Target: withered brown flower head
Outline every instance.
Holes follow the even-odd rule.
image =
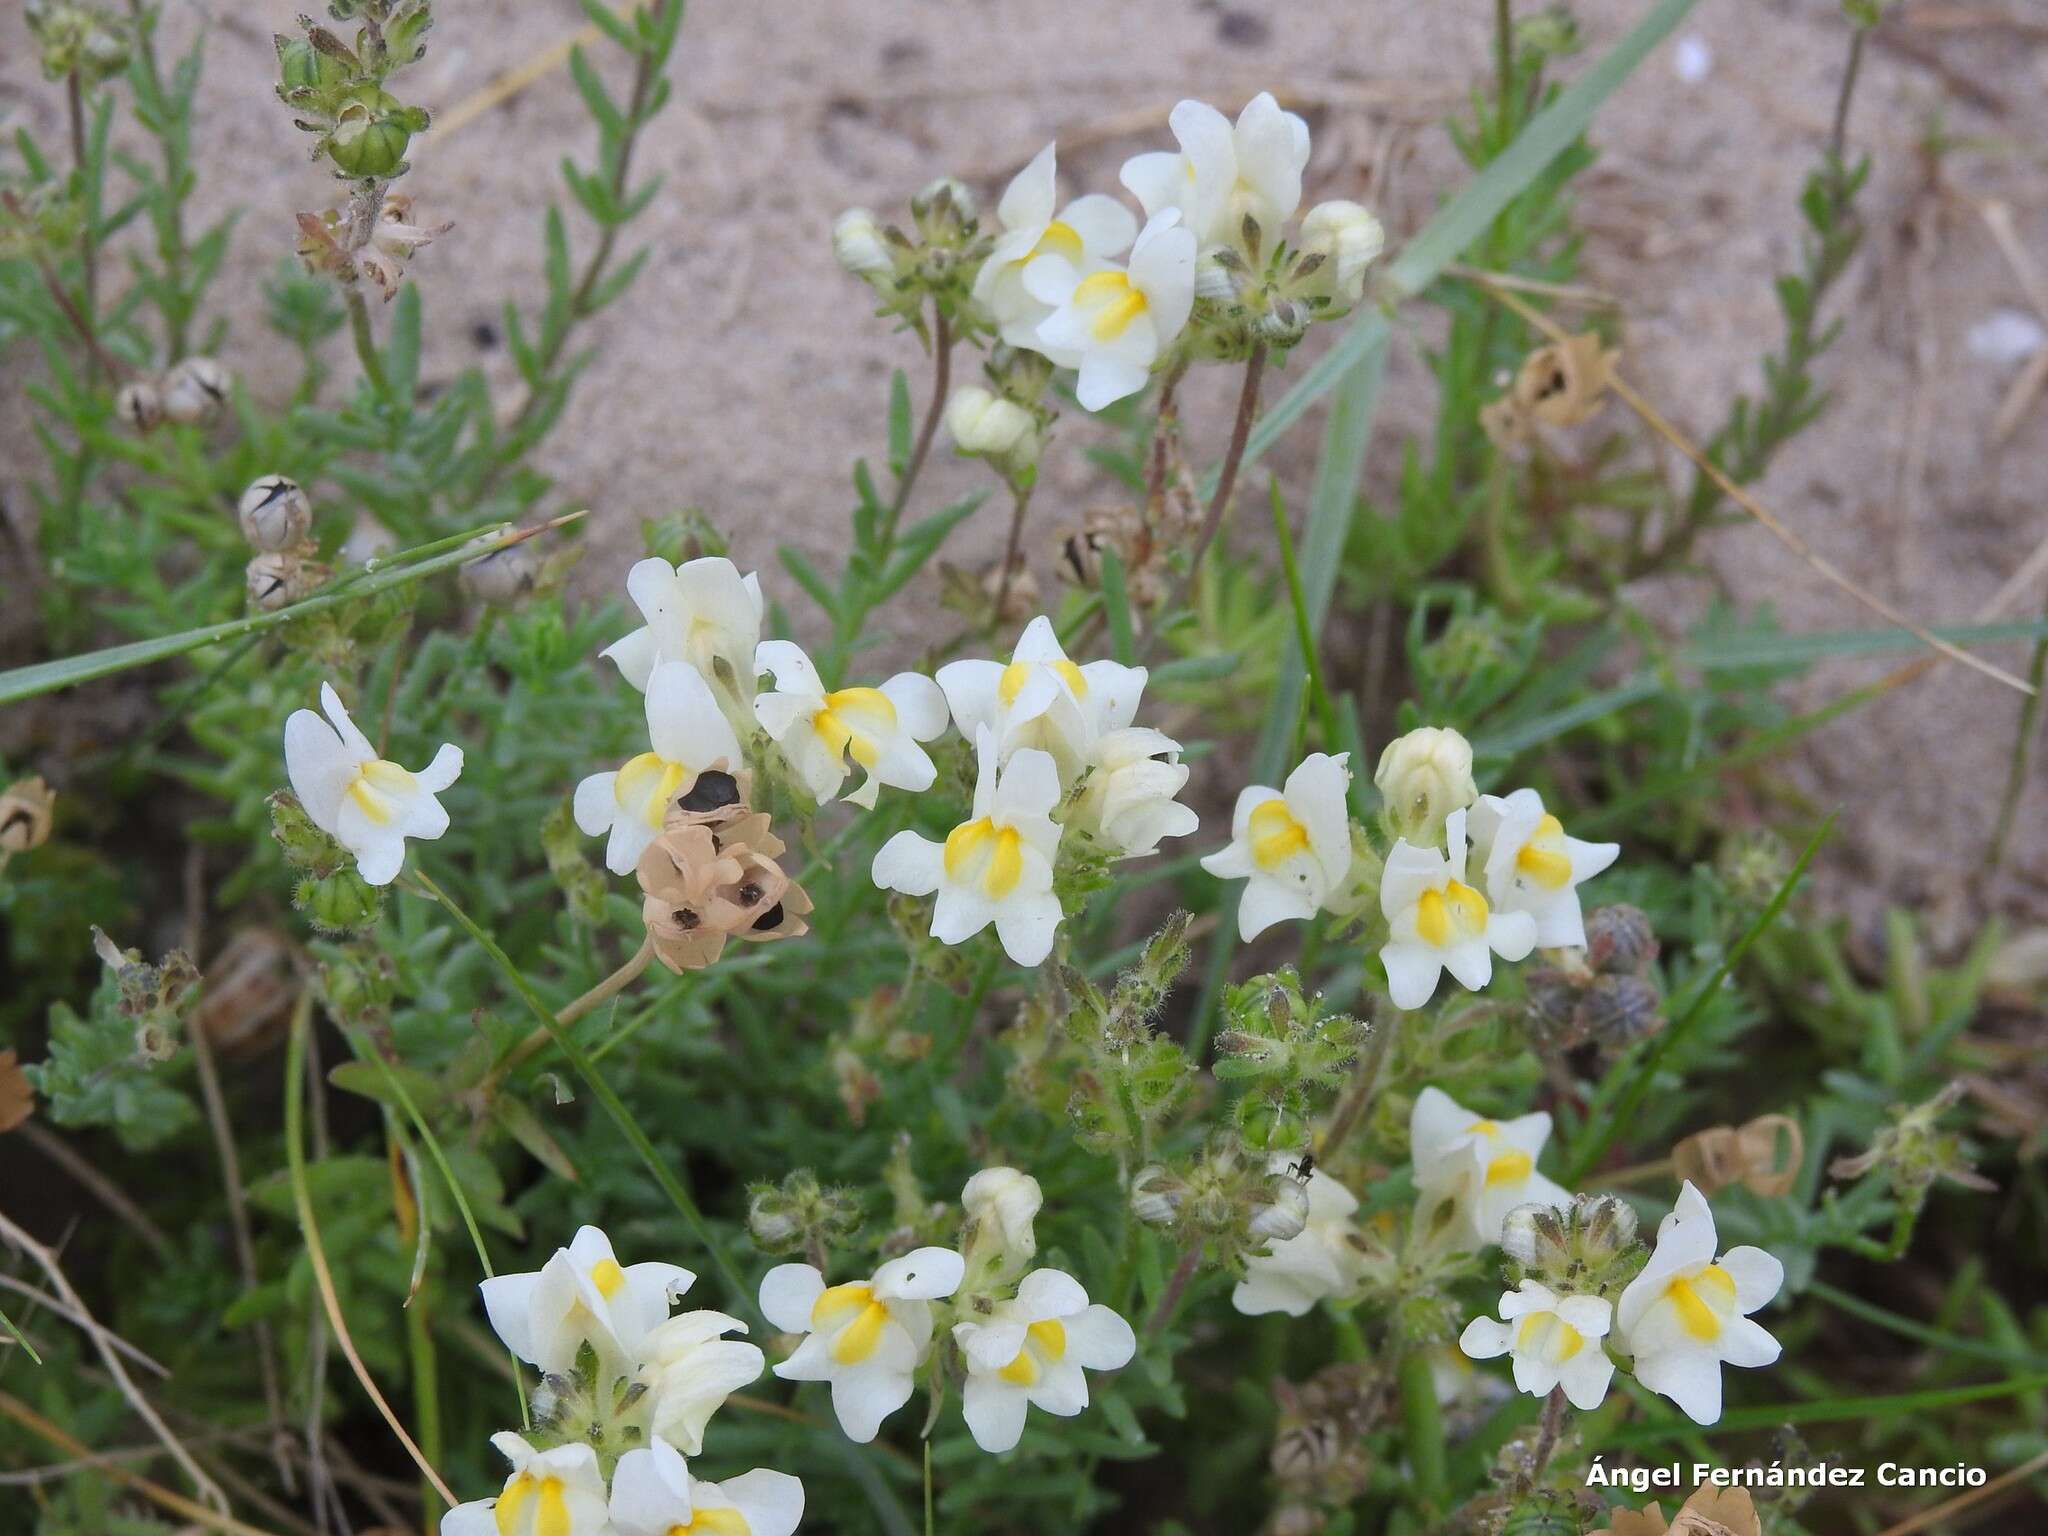
[[[1672,1156],[1675,1172],[1708,1195],[1739,1182],[1761,1198],[1779,1198],[1790,1192],[1803,1161],[1803,1135],[1798,1122],[1783,1114],[1769,1114],[1755,1118],[1740,1127],[1718,1126],[1689,1136],[1674,1146]],[[1781,1132],[1784,1151],[1780,1155]]]
[[[22,779],[8,786],[0,795],[0,852],[13,853],[26,851],[42,845],[49,837],[52,824],[55,795],[40,776]]]
[[[1724,1488],[1707,1485],[1698,1488],[1667,1524],[1656,1502],[1636,1512],[1617,1507],[1609,1513],[1610,1525],[1592,1536],[1679,1536],[1761,1536],[1761,1524],[1749,1492],[1740,1488]]]
[[[786,845],[771,832],[769,817],[746,806],[743,784],[731,774],[714,771],[699,775],[673,802],[660,837],[642,856],[636,873],[643,892],[643,917],[656,957],[674,971],[701,969],[716,961],[729,939],[757,942],[800,935],[808,930],[803,918],[813,909],[807,894],[779,867]]]

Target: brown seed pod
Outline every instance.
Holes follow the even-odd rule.
[[[1588,331],[1539,348],[1530,354],[1517,374],[1510,396],[1523,416],[1548,426],[1573,427],[1591,419],[1604,405],[1619,352],[1607,350],[1597,333]]]
[[[282,1040],[287,1015],[299,992],[289,940],[274,928],[250,927],[238,932],[205,968],[202,997],[194,1016],[195,1024],[215,1050],[233,1059],[256,1056]]]
[[[716,961],[729,939],[758,942],[806,933],[804,918],[813,908],[807,895],[776,862],[787,847],[771,831],[767,815],[748,810],[733,776],[720,772],[701,774],[694,785],[680,793],[660,836],[642,857],[636,874],[643,891],[643,916],[656,957],[675,971],[700,969]]]
[[[0,855],[22,852],[41,846],[51,833],[56,796],[40,776],[32,776],[15,782],[0,793]]]
[[[1803,1160],[1803,1134],[1798,1123],[1784,1114],[1769,1114],[1755,1118],[1740,1127],[1717,1126],[1683,1139],[1673,1148],[1672,1159],[1677,1177],[1690,1181],[1708,1196],[1738,1182],[1762,1198],[1779,1198],[1790,1192]]]

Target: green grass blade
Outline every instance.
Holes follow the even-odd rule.
[[[494,523],[395,555],[286,608],[0,673],[0,704],[7,704],[194,651],[216,643],[261,634],[338,605],[410,583],[474,559],[484,553],[531,535],[532,530],[512,530],[502,523]],[[497,531],[506,535],[493,545],[478,542]]]
[[[1863,1398],[1834,1398],[1728,1410],[1713,1427],[1717,1433],[1770,1429],[1787,1424],[1880,1422],[1926,1411],[2013,1396],[2048,1387],[2048,1373],[2039,1373],[1978,1385]],[[1674,1415],[1659,1421],[1622,1429],[1605,1438],[1600,1449],[1652,1444],[1697,1431],[1691,1420]]]
[[[32,1362],[39,1366],[43,1364],[42,1358],[26,1337],[4,1311],[0,1309],[0,1329],[4,1329],[28,1355]]]

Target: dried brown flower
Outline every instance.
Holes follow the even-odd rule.
[[[1606,402],[1619,352],[1606,347],[1597,333],[1589,331],[1537,348],[1524,360],[1506,394],[1480,409],[1479,424],[1497,448],[1510,452],[1534,440],[1538,426],[1575,427],[1593,418]]]
[[[1740,1127],[1719,1126],[1691,1135],[1675,1145],[1671,1155],[1677,1176],[1694,1184],[1709,1196],[1737,1182],[1762,1198],[1779,1198],[1790,1192],[1802,1163],[1804,1147],[1802,1129],[1794,1119],[1782,1114],[1769,1114],[1755,1118]]]
[[[201,999],[193,1020],[212,1048],[235,1059],[256,1056],[281,1040],[291,1005],[299,993],[289,940],[274,928],[252,926],[237,933],[204,970]]]
[[[0,853],[19,853],[41,846],[50,836],[56,795],[39,775],[17,781],[0,793]]]
[[[777,863],[787,846],[771,832],[768,815],[747,808],[738,778],[711,771],[680,792],[665,821],[663,833],[642,857],[636,873],[643,892],[643,916],[656,957],[675,971],[700,969],[716,961],[729,939],[758,942],[803,934],[812,901]]]
[[[10,1132],[29,1118],[34,1110],[34,1092],[17,1060],[16,1050],[10,1048],[0,1051],[0,1135]]]
[[[1761,1523],[1747,1490],[1705,1485],[1696,1490],[1669,1522],[1664,1519],[1659,1504],[1653,1503],[1636,1512],[1618,1508],[1610,1511],[1610,1525],[1590,1536],[1761,1536]]]

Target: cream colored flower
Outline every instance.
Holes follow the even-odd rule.
[[[1422,726],[1387,744],[1375,769],[1374,781],[1383,798],[1386,818],[1392,833],[1417,846],[1428,846],[1441,842],[1446,821],[1453,811],[1470,806],[1478,795],[1472,774],[1472,752],[1469,742],[1457,730]]]
[[[1176,212],[1167,209],[1150,219],[1132,247],[1127,269],[1108,265],[1087,274],[1056,256],[1034,259],[1024,274],[1028,291],[1050,311],[1036,329],[1032,347],[1061,366],[1077,368],[1076,397],[1085,410],[1097,411],[1144,388],[1151,371],[1186,326],[1193,305],[1197,243]]]
[[[590,1343],[607,1366],[623,1374],[639,1364],[648,1336],[668,1318],[670,1307],[694,1283],[695,1275],[679,1266],[654,1261],[620,1266],[604,1231],[587,1224],[538,1271],[487,1278],[479,1286],[491,1326],[514,1355],[548,1374],[571,1372],[582,1344]]]
[[[758,1379],[765,1365],[763,1353],[757,1346],[725,1335],[746,1332],[746,1325],[735,1318],[708,1309],[680,1313],[655,1326],[646,1336],[641,1352],[644,1362],[638,1379],[651,1391],[651,1431],[680,1448],[687,1455],[701,1454],[705,1426],[732,1393]]]
[[[1344,1185],[1317,1169],[1307,1179],[1307,1223],[1297,1235],[1269,1243],[1266,1253],[1250,1256],[1230,1301],[1235,1309],[1246,1316],[1277,1312],[1296,1317],[1304,1316],[1323,1299],[1348,1293],[1364,1275],[1364,1256],[1356,1241],[1358,1200]],[[1287,1176],[1296,1160],[1285,1153],[1269,1159],[1269,1174]]]
[[[1234,125],[1223,114],[1205,103],[1186,99],[1175,106],[1168,120],[1180,151],[1143,153],[1124,163],[1120,180],[1139,200],[1149,219],[1167,210],[1177,211],[1203,247],[1221,243],[1240,244],[1245,218],[1256,220],[1268,245],[1299,208],[1303,173],[1311,150],[1306,121],[1281,109],[1270,92],[1262,92],[1245,106]]]
[[[715,687],[723,687],[742,705],[752,703],[756,678],[753,668],[764,604],[757,574],[742,575],[728,558],[705,557],[674,566],[658,558],[641,559],[628,572],[627,590],[646,622],[603,652],[635,688],[644,690],[657,664],[668,659],[687,662]]]
[[[1310,755],[1289,776],[1283,790],[1257,784],[1241,791],[1234,811],[1231,844],[1201,860],[1203,869],[1220,879],[1247,878],[1237,914],[1241,939],[1248,943],[1276,922],[1312,918],[1340,888],[1351,866],[1352,848],[1346,802],[1349,781],[1348,754],[1317,754]]]
[[[962,1411],[971,1433],[982,1450],[998,1455],[1014,1448],[1020,1439],[1029,1405],[1064,1418],[1079,1414],[1089,1401],[1084,1369],[1118,1370],[1135,1356],[1136,1338],[1130,1324],[1105,1305],[1091,1304],[1079,1282],[1061,1271],[1043,1268],[1023,1277],[1013,1299],[994,1303],[990,1311],[974,1320],[956,1323],[953,1332],[968,1366]]]
[[[1297,244],[1304,255],[1321,256],[1322,262],[1307,280],[1314,292],[1327,295],[1338,312],[1357,305],[1363,297],[1366,269],[1382,252],[1386,238],[1381,223],[1369,210],[1354,201],[1334,200],[1318,204],[1303,218]]]
[[[1567,836],[1558,818],[1546,811],[1538,791],[1524,787],[1505,797],[1481,796],[1468,815],[1474,851],[1484,868],[1488,895],[1496,910],[1527,913],[1533,919],[1538,948],[1581,947],[1587,942],[1577,886],[1608,868],[1619,855],[1618,843],[1589,843]]]
[[[1181,745],[1156,729],[1128,727],[1099,735],[1089,753],[1087,769],[1079,791],[1065,815],[1065,825],[1088,832],[1113,858],[1133,858],[1156,853],[1161,838],[1187,836],[1199,830],[1199,816],[1175,798],[1189,780],[1190,769],[1180,761]]]
[[[681,1452],[659,1437],[648,1446],[629,1450],[620,1457],[613,1476],[608,1513],[617,1536],[792,1536],[804,1512],[804,1491],[799,1478],[761,1468],[715,1483],[692,1477]]]
[[[1498,1244],[1508,1213],[1518,1206],[1533,1203],[1562,1208],[1570,1203],[1570,1193],[1535,1170],[1537,1161],[1551,1131],[1551,1115],[1542,1111],[1499,1122],[1474,1114],[1434,1086],[1422,1089],[1411,1111],[1410,1137],[1419,1215],[1433,1225],[1440,1222],[1458,1246],[1466,1248]]]
[[[1078,665],[1066,656],[1049,617],[1034,617],[1020,637],[1008,663],[977,659],[950,662],[935,674],[962,735],[973,741],[984,726],[993,731],[999,761],[1006,762],[1020,748],[1036,748],[1054,757],[1063,785],[1070,784],[1086,765],[1099,737],[1131,725],[1148,675],[1146,670],[1105,659]]]
[[[1472,1359],[1490,1359],[1510,1353],[1517,1389],[1540,1398],[1562,1385],[1567,1400],[1582,1411],[1591,1411],[1603,1401],[1615,1368],[1603,1345],[1614,1314],[1611,1303],[1594,1295],[1560,1296],[1534,1280],[1523,1280],[1519,1287],[1500,1296],[1498,1321],[1483,1317],[1473,1319],[1460,1336],[1460,1349]]]
[[[586,1443],[568,1443],[539,1452],[521,1436],[507,1432],[492,1436],[492,1443],[512,1464],[512,1471],[498,1497],[459,1504],[442,1516],[440,1536],[610,1536],[605,1485],[594,1450]]]
[[[1470,990],[1482,990],[1491,980],[1493,954],[1513,962],[1525,958],[1535,946],[1536,922],[1527,912],[1496,912],[1466,878],[1465,810],[1453,811],[1446,823],[1447,852],[1398,840],[1385,861],[1380,890],[1381,910],[1388,924],[1389,940],[1380,950],[1393,1003],[1402,1010],[1420,1008],[1430,1000],[1445,969]]]
[[[587,776],[576,788],[572,807],[578,826],[587,836],[607,835],[606,866],[613,874],[631,874],[645,851],[659,837],[670,803],[707,770],[735,771],[744,765],[740,746],[708,683],[694,668],[678,660],[659,663],[646,683],[645,710],[651,749],[627,760],[618,770]]]
[[[355,856],[360,875],[369,885],[387,885],[402,868],[406,838],[439,839],[450,823],[436,796],[455,782],[463,767],[462,749],[445,743],[426,768],[415,773],[379,757],[342,705],[332,685],[322,684],[320,697],[327,719],[309,710],[296,710],[286,722],[284,741],[287,770],[293,789],[311,819]]]
[[[1037,327],[1051,312],[1051,307],[1032,295],[1024,277],[1032,262],[1049,256],[1057,259],[1078,279],[1109,266],[1110,260],[1130,247],[1137,233],[1137,220],[1124,205],[1103,194],[1087,194],[1056,210],[1056,145],[1048,143],[1009,184],[995,213],[1002,231],[976,277],[973,294],[994,319],[1002,339],[1013,347],[1037,350]]]
[[[904,672],[879,685],[826,691],[813,663],[798,645],[787,641],[764,641],[756,649],[755,670],[774,675],[775,691],[755,697],[754,713],[812,796],[822,803],[836,796],[849,773],[848,756],[866,772],[862,783],[845,798],[858,806],[873,807],[881,785],[919,793],[931,787],[937,770],[919,743],[939,738],[947,723],[947,703],[938,685],[922,675]]]

